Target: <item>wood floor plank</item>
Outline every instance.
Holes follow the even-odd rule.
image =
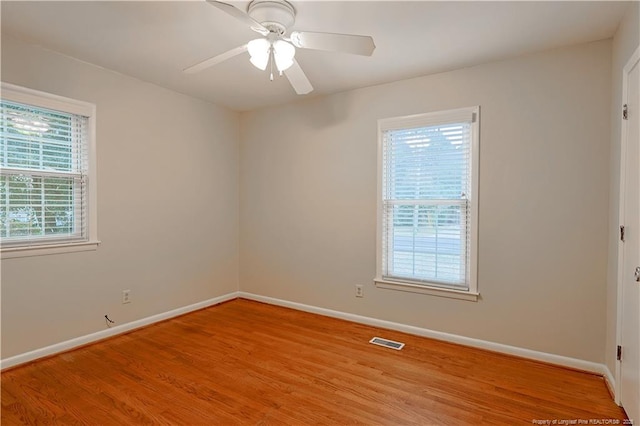
[[[594,375],[518,358],[241,299],[237,299],[66,353],[2,372],[1,419],[3,425],[40,424],[155,424],[166,425],[235,424],[242,425],[363,424],[368,425],[531,424],[533,420],[624,420],[624,412],[611,400],[602,378]],[[402,351],[390,350],[367,343],[375,335],[407,343]]]

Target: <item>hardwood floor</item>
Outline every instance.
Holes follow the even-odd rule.
[[[245,300],[238,299],[2,373],[1,425],[30,424],[87,424],[91,425],[168,424],[202,425],[207,424],[390,424],[451,425],[474,424],[535,424],[535,420],[580,421],[624,419],[624,413],[611,399],[601,377],[517,358]],[[407,343],[403,350],[397,351],[369,344],[374,335]]]

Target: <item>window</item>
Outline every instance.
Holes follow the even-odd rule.
[[[95,249],[97,242],[96,233],[95,172],[95,139],[94,134],[95,106],[90,104],[3,83],[0,104],[0,244],[3,258]]]
[[[477,300],[476,272],[479,114],[479,106],[446,111],[379,120],[379,163],[377,269],[376,285],[380,287]]]

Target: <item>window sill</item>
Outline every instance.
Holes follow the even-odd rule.
[[[405,282],[385,280],[376,278],[374,281],[376,287],[393,290],[424,294],[436,296],[456,299],[477,302],[479,298],[480,294],[476,292],[463,291],[445,288],[414,284]]]
[[[1,248],[1,259],[49,255],[67,253],[86,251],[95,251],[100,243],[100,241],[90,241],[86,242],[53,244],[35,246],[15,247]]]

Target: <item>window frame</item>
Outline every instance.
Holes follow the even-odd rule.
[[[480,106],[469,107],[389,118],[378,119],[377,168],[377,219],[376,242],[376,274],[374,281],[376,287],[380,288],[445,297],[471,301],[477,301],[479,297],[477,280],[478,236],[479,149],[480,127]],[[384,263],[383,254],[384,200],[383,193],[384,187],[383,176],[384,132],[388,131],[448,124],[452,123],[452,117],[471,117],[457,122],[468,122],[470,126],[470,180],[469,219],[467,223],[469,236],[467,289],[440,283],[416,282],[415,281],[384,277],[383,272]]]
[[[24,244],[13,243],[5,247],[0,242],[0,255],[2,259],[95,250],[99,243],[97,231],[97,208],[96,131],[96,108],[94,104],[2,82],[0,86],[1,90],[0,98],[8,101],[87,117],[87,128],[85,146],[87,153],[86,191],[86,230],[84,238],[79,239],[72,236],[58,240],[54,239],[34,239],[25,240]],[[37,169],[33,174],[38,175]]]

